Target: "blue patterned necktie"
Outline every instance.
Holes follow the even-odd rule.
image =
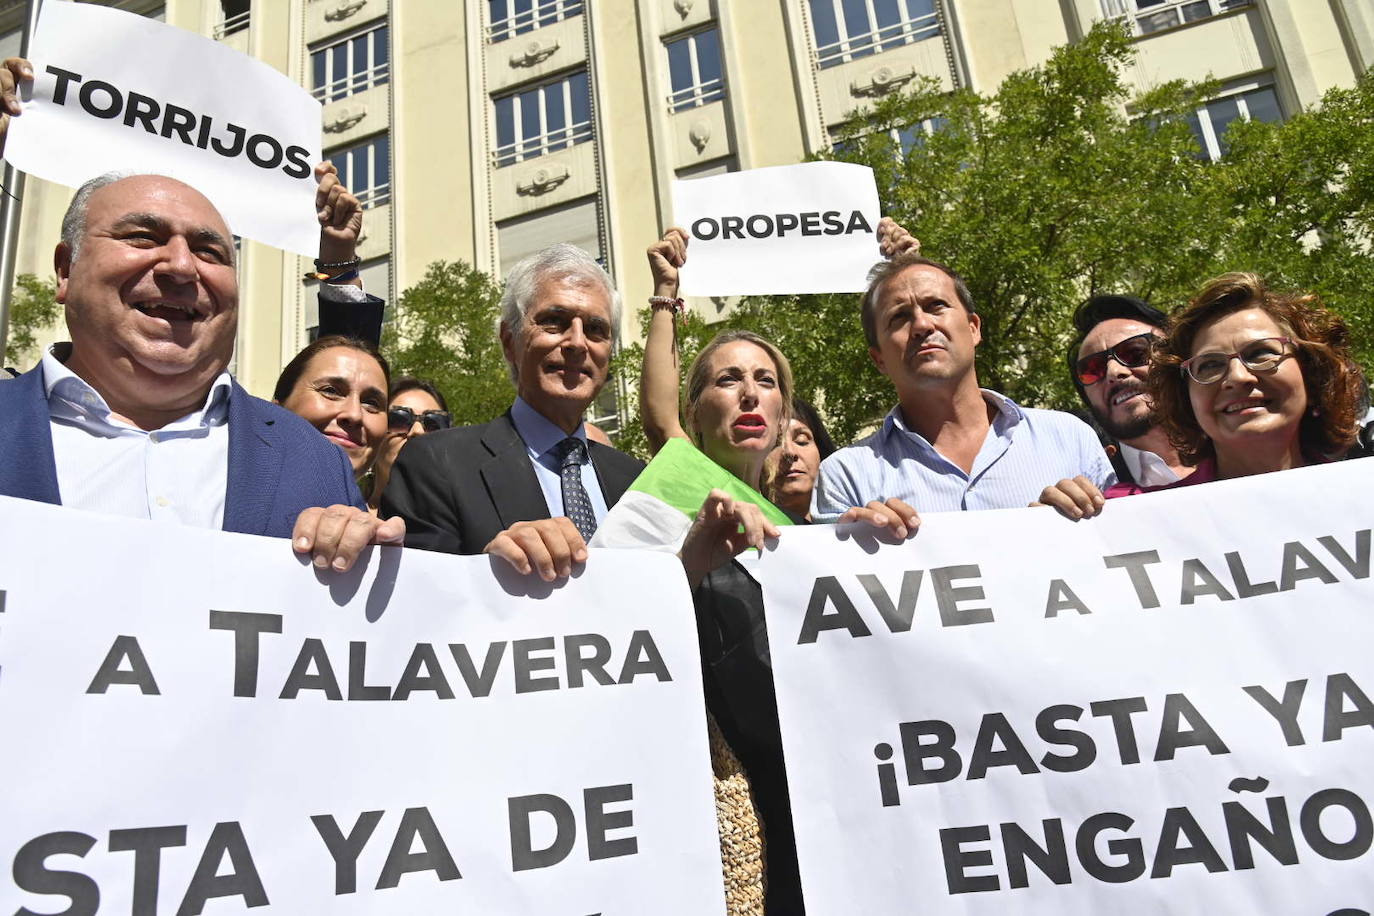
[[[555,447],[560,463],[560,473],[564,514],[571,519],[584,539],[590,540],[597,528],[594,511],[582,481],[581,466],[588,460],[585,442],[578,437],[567,437]]]

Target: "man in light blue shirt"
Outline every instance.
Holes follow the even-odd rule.
[[[1115,480],[1110,463],[1090,427],[1067,413],[1021,407],[1000,394],[979,387],[974,362],[975,349],[981,340],[981,320],[963,279],[947,267],[909,250],[873,267],[862,303],[862,320],[871,358],[896,389],[899,401],[875,434],[830,456],[822,464],[813,499],[813,518],[834,519],[851,507],[900,500],[921,512],[1023,507],[1038,499],[1044,487],[1081,475],[1103,489]]]

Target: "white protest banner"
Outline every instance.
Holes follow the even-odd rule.
[[[1280,914],[1290,916],[1366,913],[1374,902],[1374,700],[1374,625],[1369,503],[1365,498],[1374,463],[1354,461],[1111,501],[1097,519],[1073,523],[1047,508],[929,515],[904,545],[877,545],[871,536],[823,529],[789,530],[755,568],[763,588],[803,887],[809,916],[848,914]]]
[[[880,216],[877,189],[870,167],[836,162],[812,163],[756,169],[671,183],[674,219],[690,236],[687,263],[681,274],[681,293],[696,296],[846,292],[863,291],[868,270],[880,259],[876,233]]]
[[[41,913],[374,914],[719,914],[725,908],[694,617],[676,557],[628,551],[597,551],[580,574],[558,586],[514,575],[487,557],[451,557],[399,549],[373,551],[362,569],[332,580],[291,555],[289,542],[106,517],[0,497],[6,540],[0,559],[0,830],[0,911]]]
[[[233,232],[312,258],[318,250],[318,226],[315,219],[313,165],[320,160],[321,106],[309,93],[272,67],[212,40],[142,16],[93,4],[46,0],[28,53],[36,71],[32,97],[25,99],[23,115],[11,122],[4,158],[25,173],[72,187],[111,170],[171,175],[202,192],[222,212]]]

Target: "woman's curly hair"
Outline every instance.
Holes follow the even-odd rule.
[[[1215,455],[1214,445],[1198,424],[1189,395],[1189,379],[1179,366],[1190,357],[1197,334],[1207,325],[1224,316],[1247,309],[1258,309],[1268,314],[1292,341],[1302,373],[1310,408],[1301,420],[1299,438],[1304,455],[1313,461],[1339,456],[1354,443],[1358,430],[1359,409],[1364,391],[1363,375],[1350,350],[1348,325],[1338,316],[1325,308],[1314,293],[1271,291],[1262,278],[1252,273],[1228,273],[1208,281],[1195,298],[1171,316],[1169,335],[1158,341],[1153,352],[1147,382],[1158,420],[1183,462],[1191,464]]]

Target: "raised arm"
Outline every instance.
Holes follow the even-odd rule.
[[[362,227],[362,208],[360,202],[340,181],[336,167],[328,160],[315,165],[314,173],[318,183],[315,204],[320,228],[320,243],[317,267],[320,272],[333,277],[336,284],[348,283],[361,288],[356,262],[356,250]]]
[[[671,438],[688,438],[681,424],[679,409],[680,365],[674,344],[676,309],[670,304],[654,303],[645,344],[640,386],[642,422],[651,451],[655,453]],[[654,280],[654,297],[669,300],[677,300],[679,281],[679,268],[685,263],[688,238],[684,230],[674,227],[666,231],[661,239],[648,248],[647,256]]]

